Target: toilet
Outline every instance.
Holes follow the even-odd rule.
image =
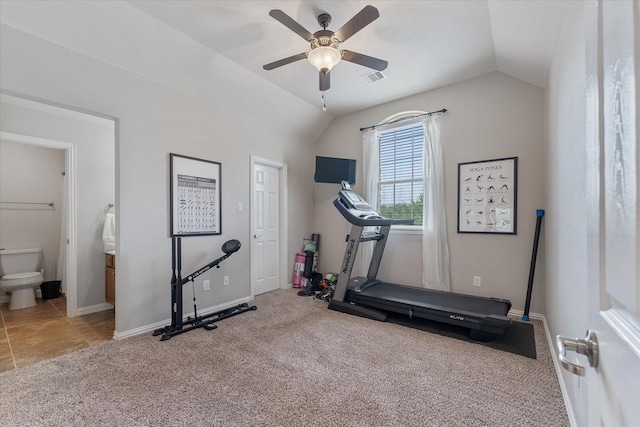
[[[42,258],[42,248],[35,248],[33,249],[0,249],[0,289],[10,294],[9,310],[16,310],[36,306],[35,291],[44,281],[44,270],[40,269]]]

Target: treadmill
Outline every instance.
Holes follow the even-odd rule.
[[[503,335],[512,323],[507,314],[511,307],[511,301],[504,299],[490,298],[461,294],[384,282],[376,278],[391,225],[412,225],[415,220],[396,220],[383,217],[361,197],[350,189],[349,183],[343,182],[341,191],[333,203],[347,221],[352,224],[352,229],[346,240],[347,244],[335,291],[329,305],[330,309],[380,321],[387,321],[389,312],[461,326],[470,329],[470,339],[480,341],[489,341],[496,336]],[[350,278],[360,242],[375,242],[373,254],[366,277]]]

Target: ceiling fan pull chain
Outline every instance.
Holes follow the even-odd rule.
[[[321,99],[323,106],[322,110],[326,112],[327,111],[326,104],[324,96],[325,92],[323,90],[321,93]]]

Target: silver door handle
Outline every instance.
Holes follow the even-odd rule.
[[[263,235],[254,234],[254,236],[252,237],[257,238],[261,238],[262,236]]]
[[[562,367],[568,371],[576,375],[583,376],[585,375],[585,369],[583,366],[570,362],[566,357],[566,351],[573,351],[587,356],[590,366],[597,369],[598,363],[598,345],[596,335],[594,331],[588,330],[584,339],[573,339],[558,335],[556,336],[557,348],[559,353],[559,357]]]

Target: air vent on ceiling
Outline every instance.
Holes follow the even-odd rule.
[[[379,71],[375,71],[368,74],[361,76],[361,79],[370,84],[387,78],[386,75]]]

